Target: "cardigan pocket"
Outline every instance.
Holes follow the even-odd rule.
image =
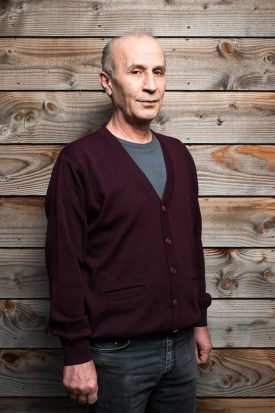
[[[145,295],[146,293],[146,285],[134,285],[136,286],[132,286],[114,290],[110,290],[105,292],[105,297],[107,301],[111,302],[115,302],[119,301],[132,299],[141,297]]]

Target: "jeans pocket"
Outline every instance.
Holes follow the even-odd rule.
[[[130,342],[130,340],[126,338],[120,338],[116,339],[99,339],[92,341],[90,346],[92,350],[99,352],[113,352],[125,349],[129,346]]]

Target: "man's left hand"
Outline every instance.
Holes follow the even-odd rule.
[[[212,345],[211,341],[207,327],[195,327],[194,329],[195,351],[197,362],[198,365],[205,364],[207,364],[212,347]]]

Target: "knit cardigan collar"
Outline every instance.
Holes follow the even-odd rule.
[[[163,154],[164,159],[166,168],[166,176],[167,174],[166,182],[162,198],[160,198],[150,181],[136,163],[117,139],[107,128],[104,124],[99,131],[104,137],[108,143],[112,146],[116,155],[124,162],[128,165],[126,169],[128,173],[133,173],[134,176],[141,181],[148,192],[151,196],[153,200],[159,204],[163,205],[164,207],[168,207],[170,203],[173,188],[174,184],[174,171],[173,166],[168,149],[165,143],[165,141],[162,135],[153,131],[153,132],[160,143]]]

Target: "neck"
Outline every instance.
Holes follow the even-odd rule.
[[[130,124],[123,119],[118,119],[113,115],[109,122],[108,122],[106,126],[109,131],[114,135],[120,138],[130,141],[140,143],[146,143],[152,140],[152,135],[150,129],[150,123],[149,121],[143,124]]]

